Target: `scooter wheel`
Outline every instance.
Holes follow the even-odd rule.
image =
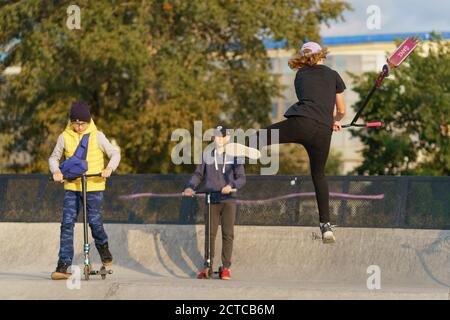
[[[84,272],[85,280],[89,280],[90,274],[90,267],[86,265],[85,267],[84,265]]]

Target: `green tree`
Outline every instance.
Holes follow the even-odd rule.
[[[379,129],[361,130],[352,130],[353,136],[359,137],[365,146],[362,152],[364,161],[356,170],[357,174],[385,175],[446,175],[450,174],[450,43],[435,36],[430,42],[423,42],[402,66],[392,72],[375,94],[363,114],[363,118],[367,121],[383,121],[383,127]],[[360,76],[353,76],[355,83],[354,89],[359,95],[361,100],[353,106],[355,110],[373,85],[377,74],[373,73],[367,73]]]
[[[65,126],[70,103],[77,99],[87,100],[91,105],[94,118],[98,126],[107,136],[115,139],[122,150],[123,160],[120,168],[121,172],[162,173],[190,170],[187,166],[174,166],[170,160],[170,153],[174,143],[170,143],[171,134],[175,128],[192,129],[194,120],[202,120],[204,129],[212,127],[219,121],[237,127],[246,128],[268,124],[271,98],[281,92],[277,80],[269,71],[269,61],[262,39],[286,40],[288,48],[296,48],[303,39],[319,40],[320,24],[341,18],[342,12],[350,6],[342,0],[288,0],[284,1],[262,0],[247,1],[205,0],[194,1],[176,0],[131,1],[127,0],[75,1],[81,9],[81,30],[69,30],[66,26],[67,8],[73,1],[30,1],[4,1],[0,6],[0,44],[5,44],[14,39],[20,39],[20,44],[9,53],[5,65],[22,65],[22,73],[2,87],[3,95],[0,101],[0,132],[10,137],[4,148],[7,155],[26,154],[21,160],[10,167],[17,172],[47,172],[47,159],[59,134]]]

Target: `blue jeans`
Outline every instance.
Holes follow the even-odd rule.
[[[83,204],[82,199],[82,193],[74,191],[66,190],[64,198],[63,213],[61,224],[59,262],[71,264],[73,259],[74,252],[73,239],[74,227],[79,213],[82,209]],[[108,238],[103,226],[102,216],[103,192],[87,192],[87,217],[90,228],[91,228],[92,236],[94,238],[96,247],[103,245],[108,242]]]

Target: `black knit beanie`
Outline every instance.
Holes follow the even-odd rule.
[[[72,104],[72,105],[70,113],[70,121],[72,122],[81,121],[89,123],[91,119],[90,110],[89,106],[86,102],[82,101],[77,101]]]

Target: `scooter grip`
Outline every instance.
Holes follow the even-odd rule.
[[[380,122],[374,122],[370,123],[368,123],[367,122],[366,127],[381,127],[382,125],[382,123]]]
[[[80,179],[82,176],[69,177],[63,176],[63,181],[73,180]],[[86,178],[93,177],[101,177],[102,174],[100,173],[96,173],[98,174],[89,174],[85,175]],[[48,181],[55,182],[53,178],[53,175],[52,175],[48,177]]]
[[[56,181],[53,179],[53,175],[51,175],[48,177],[48,181],[53,182],[58,182],[60,181]],[[63,177],[63,182],[65,179],[65,177]]]
[[[205,192],[198,192],[198,193],[194,191],[194,192],[192,196],[192,197],[198,194],[205,194]],[[237,188],[233,188],[232,190],[231,188],[231,193],[235,193],[239,190]],[[180,194],[183,196],[188,196],[183,192]],[[217,191],[217,193],[220,193],[220,191]]]

